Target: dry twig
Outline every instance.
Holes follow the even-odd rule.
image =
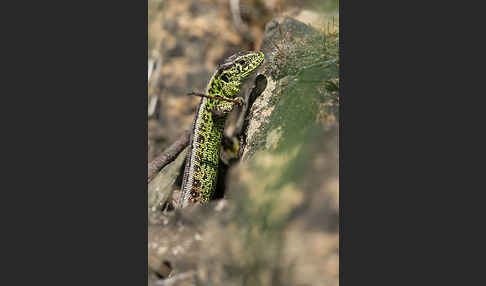
[[[185,131],[183,135],[182,135],[170,146],[161,154],[154,159],[153,161],[148,164],[148,183],[154,178],[158,171],[169,163],[173,161],[182,150],[189,144],[190,136],[190,131]]]

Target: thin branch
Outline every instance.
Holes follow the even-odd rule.
[[[243,21],[241,16],[240,5],[240,1],[238,0],[230,0],[230,9],[232,14],[232,18],[236,28],[241,35],[247,40],[251,42],[255,42],[253,37],[250,33],[250,29],[249,28]]]
[[[190,136],[190,131],[185,131],[183,135],[182,135],[170,146],[161,154],[154,159],[153,161],[148,164],[148,183],[153,179],[160,169],[161,169],[169,163],[173,161],[182,150],[189,144]]]
[[[194,271],[189,271],[187,272],[181,273],[169,278],[161,280],[158,281],[153,284],[155,286],[166,286],[173,285],[177,282],[185,280],[192,278],[196,275],[196,272]]]

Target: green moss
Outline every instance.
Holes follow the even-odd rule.
[[[269,72],[274,80],[280,80],[277,90],[281,90],[277,103],[266,128],[267,132],[280,127],[283,131],[282,137],[286,139],[277,150],[284,151],[288,148],[304,140],[310,126],[312,126],[323,110],[338,119],[338,105],[337,94],[339,87],[339,49],[338,45],[339,37],[337,33],[326,34],[321,31],[310,34],[301,40],[288,44],[286,49],[276,54],[273,60],[268,66]]]
[[[242,183],[243,188],[249,190],[249,196],[240,201],[240,223],[244,225],[250,222],[251,228],[256,228],[260,231],[278,234],[285,225],[287,216],[295,205],[289,197],[296,201],[302,191],[302,186],[306,178],[306,172],[313,157],[321,147],[322,131],[326,125],[336,125],[338,117],[338,102],[337,93],[339,89],[339,62],[338,33],[325,33],[321,31],[314,31],[300,39],[287,42],[280,50],[271,57],[271,61],[267,65],[267,72],[277,84],[271,99],[266,103],[274,107],[269,119],[253,141],[257,146],[252,146],[251,158],[247,163],[247,177],[252,179]]]
[[[252,157],[257,150],[264,150],[276,144],[266,141],[275,139],[274,132],[280,129],[279,136],[284,139],[271,151],[284,152],[307,139],[313,132],[308,130],[315,124],[326,124],[338,121],[339,61],[339,34],[335,32],[328,33],[312,29],[307,26],[288,25],[285,27],[292,27],[292,32],[298,39],[290,35],[278,45],[266,66],[266,72],[276,84],[271,97],[265,104],[274,108],[268,122],[263,127],[252,139],[253,146],[249,147],[248,157]]]

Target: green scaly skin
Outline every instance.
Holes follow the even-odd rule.
[[[202,98],[194,121],[190,144],[190,149],[187,156],[181,191],[178,203],[178,207],[184,207],[190,204],[208,202],[212,197],[216,188],[219,159],[219,152],[225,123],[227,116],[232,110],[236,103],[214,98],[207,98]],[[242,52],[227,58],[223,64],[219,66],[211,78],[206,91],[206,95],[210,97],[221,97],[227,99],[242,101],[241,97],[236,97],[239,95],[241,85],[262,63],[264,59],[264,54],[260,52]]]

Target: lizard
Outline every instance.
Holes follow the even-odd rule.
[[[192,129],[180,193],[177,205],[181,208],[191,204],[206,203],[211,199],[215,191],[217,180],[220,148],[226,119],[237,103],[242,104],[244,100],[240,93],[244,92],[241,86],[253,76],[264,61],[264,53],[257,51],[238,52],[229,57],[220,65],[216,69],[209,81],[204,94],[194,94],[202,97],[194,119]]]

